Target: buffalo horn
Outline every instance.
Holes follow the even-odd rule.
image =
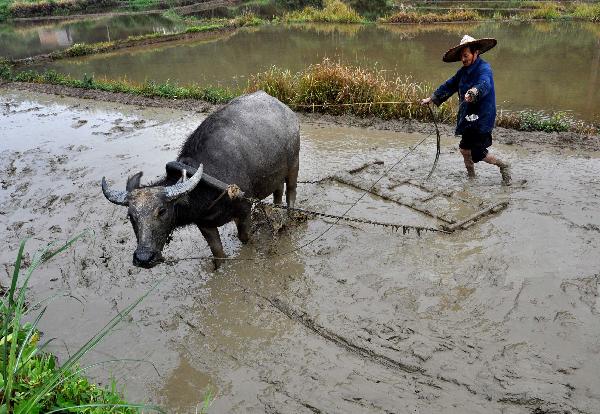
[[[127,197],[127,192],[125,191],[111,190],[108,185],[104,176],[102,179],[102,190],[105,197],[111,202],[115,204],[124,206],[128,206]]]
[[[203,166],[201,163],[197,170],[187,181],[183,181],[179,183],[166,187],[165,188],[165,195],[169,201],[177,198],[193,190],[201,180],[203,172]]]

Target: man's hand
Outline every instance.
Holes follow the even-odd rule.
[[[475,101],[476,98],[478,94],[478,90],[475,88],[470,88],[466,93],[464,98],[466,102],[470,103],[471,102]]]
[[[426,98],[422,99],[420,103],[422,104],[420,105],[425,105],[429,104],[432,100],[431,97]]]

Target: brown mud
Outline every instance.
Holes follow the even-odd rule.
[[[6,287],[19,241],[29,236],[29,250],[53,240],[63,240],[87,228],[95,233],[46,266],[32,277],[32,300],[56,294],[72,294],[82,302],[59,296],[51,302],[41,327],[47,337],[57,337],[53,350],[63,357],[77,349],[112,317],[164,276],[164,280],[132,314],[130,318],[92,352],[83,363],[130,357],[141,362],[111,362],[89,373],[101,383],[113,376],[125,387],[130,400],[158,402],[174,413],[189,413],[199,406],[208,388],[216,394],[210,413],[600,413],[599,309],[600,261],[600,149],[581,137],[566,145],[544,134],[501,131],[492,151],[513,164],[513,176],[528,183],[502,188],[497,169],[477,164],[478,178],[467,181],[455,140],[445,128],[440,163],[426,187],[449,194],[430,199],[428,207],[456,221],[497,202],[508,202],[507,208],[451,235],[395,232],[359,224],[335,225],[316,219],[270,230],[258,226],[249,245],[240,245],[233,224],[222,227],[221,235],[231,260],[213,273],[209,249],[196,228],[177,230],[164,253],[174,263],[145,270],[130,265],[136,241],[123,208],[109,203],[101,194],[100,179],[104,174],[114,186],[124,186],[127,175],[143,169],[145,182],[163,174],[165,163],[175,158],[180,144],[213,108],[197,102],[174,102],[155,100],[112,95],[109,103],[96,100],[103,94],[71,97],[22,90],[0,89],[0,129],[4,140],[0,154],[0,234],[7,247],[0,254],[0,283]],[[428,199],[427,191],[415,185],[395,185],[406,178],[421,183],[431,167],[436,145],[429,125],[302,115],[301,180],[317,180],[377,159],[385,162],[354,173],[368,184],[414,147],[413,151],[377,185],[409,199]],[[329,182],[300,185],[297,202],[300,207],[341,215],[363,194],[350,186]],[[426,226],[440,225],[440,219],[369,194],[348,215],[376,220]],[[300,247],[324,232],[315,242]]]
[[[84,89],[55,85],[15,82],[0,84],[0,88],[23,90],[79,98],[91,99],[143,107],[168,108],[196,112],[211,112],[220,106],[193,99],[175,99],[146,97],[123,93],[118,93]],[[524,143],[533,143],[568,149],[579,149],[600,150],[600,136],[579,134],[574,132],[561,132],[549,133],[537,131],[519,131],[503,128],[494,128],[494,141],[510,145]],[[412,133],[435,134],[435,128],[433,123],[410,120],[386,120],[376,117],[370,117],[362,118],[351,115],[339,116],[316,113],[304,112],[297,114],[303,122],[319,125],[320,123],[391,131]],[[439,124],[440,134],[447,136],[454,136],[454,126],[446,124]]]

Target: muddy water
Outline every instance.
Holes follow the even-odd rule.
[[[274,65],[294,71],[298,71],[327,57],[351,64],[370,67],[374,65],[395,75],[408,76],[437,85],[453,74],[458,65],[442,63],[441,58],[444,51],[456,44],[465,32],[477,37],[496,37],[500,45],[484,55],[494,68],[499,108],[510,109],[532,108],[537,109],[571,111],[578,117],[599,123],[600,96],[593,92],[600,88],[600,32],[595,24],[566,22],[544,23],[496,23],[488,22],[478,24],[361,26],[357,25],[291,26],[270,26],[248,29],[212,42],[170,44],[164,47],[122,51],[118,53],[57,62],[48,67],[80,77],[85,73],[112,78],[125,78],[136,81],[152,80],[245,87],[248,76],[267,69]]]
[[[138,359],[104,365],[91,374],[101,382],[113,376],[125,385],[130,399],[156,401],[175,413],[192,413],[209,388],[216,396],[210,412],[350,413],[421,412],[529,413],[536,410],[596,413],[600,407],[598,289],[600,283],[599,154],[535,146],[494,145],[494,152],[513,163],[515,179],[528,178],[526,184],[502,188],[497,170],[478,164],[476,181],[466,181],[453,137],[444,137],[439,168],[427,184],[434,189],[455,190],[455,198],[440,198],[439,211],[458,218],[494,202],[509,201],[509,208],[453,235],[399,233],[363,225],[336,225],[308,247],[284,256],[275,255],[298,247],[325,231],[330,224],[317,220],[294,224],[273,238],[267,229],[258,228],[251,244],[242,247],[231,224],[220,230],[228,255],[243,260],[231,261],[214,273],[209,261],[188,260],[143,271],[130,265],[135,240],[122,208],[108,203],[100,193],[99,178],[104,174],[114,185],[123,186],[127,175],[142,168],[148,181],[161,173],[165,162],[174,158],[183,139],[204,118],[205,114],[140,108],[3,90],[1,95],[3,147],[0,156],[0,234],[8,247],[0,255],[4,270],[0,280],[5,287],[19,240],[30,235],[29,249],[89,228],[95,233],[34,275],[31,295],[37,299],[56,293],[74,294],[82,303],[62,297],[52,302],[41,330],[64,341],[53,347],[63,357],[81,345],[110,318],[158,281],[162,282],[111,336],[87,356],[86,363],[119,358]],[[336,126],[314,122],[302,124],[301,179],[314,180],[380,158],[388,168],[422,139],[423,135]],[[297,204],[320,211],[342,212],[362,194],[340,183],[302,184]],[[438,225],[440,221],[371,195],[351,210],[350,215],[385,221]],[[434,154],[433,137],[416,148],[381,184],[412,177],[418,183],[427,174]],[[164,253],[168,258],[209,257],[208,248],[195,228],[178,231]],[[366,183],[378,176],[377,166],[359,172]],[[408,198],[423,195],[414,188],[396,189]]]
[[[23,58],[66,48],[76,43],[91,43],[120,40],[132,36],[155,33],[166,34],[178,31],[184,28],[182,24],[176,23],[159,15],[137,15],[135,16],[119,16],[89,20],[71,21],[58,23],[54,22],[34,23],[0,24],[0,56],[11,58]]]

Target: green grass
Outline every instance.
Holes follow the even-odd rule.
[[[586,20],[596,22],[600,22],[600,3],[591,4],[587,3],[580,3],[576,4],[573,12],[573,17],[577,19]]]
[[[51,244],[34,255],[31,264],[23,268],[25,241],[21,242],[15,262],[10,287],[0,302],[0,314],[2,330],[0,334],[0,345],[2,356],[0,360],[0,413],[21,414],[31,413],[78,412],[97,414],[109,412],[122,413],[137,413],[141,409],[163,412],[158,407],[127,403],[113,380],[109,388],[103,388],[89,382],[82,374],[88,367],[80,368],[78,363],[84,355],[98,343],[149,294],[152,289],[127,307],[110,321],[83,346],[59,366],[56,357],[43,350],[50,341],[40,344],[40,335],[37,327],[46,310],[42,305],[45,301],[31,307],[27,306],[25,298],[33,272],[43,264],[55,256],[65,251],[83,235],[80,235],[59,246]],[[33,322],[22,322],[26,316],[33,318]],[[27,316],[41,308],[36,316]]]
[[[226,103],[235,97],[235,93],[228,89],[215,87],[200,87],[196,85],[180,86],[176,83],[168,81],[164,83],[157,83],[153,81],[149,81],[142,83],[136,83],[124,80],[96,79],[92,76],[85,75],[81,80],[51,70],[40,72],[31,70],[15,72],[6,64],[0,66],[0,78],[9,81],[49,84],[96,90],[109,92],[126,93],[150,97],[158,97],[174,99],[197,99],[216,104]]]
[[[431,94],[433,88],[428,84],[413,81],[409,78],[388,78],[383,71],[347,66],[325,59],[322,63],[310,66],[302,72],[295,73],[276,67],[250,77],[248,85],[244,92],[251,92],[261,89],[285,103],[295,110],[302,112],[313,111],[337,115],[348,114],[362,117],[375,116],[384,119],[410,119],[431,121],[431,114],[427,108],[419,105],[420,99]],[[201,87],[195,84],[182,86],[170,81],[163,83],[148,81],[140,84],[124,80],[97,79],[86,74],[81,80],[53,71],[38,72],[32,70],[16,72],[6,63],[0,65],[0,78],[8,81],[41,83],[104,91],[173,99],[195,99],[217,104],[226,103],[243,92],[219,87]],[[562,112],[547,113],[530,111],[514,112],[500,111],[496,122],[497,126],[518,130],[554,132],[569,131],[590,135],[599,134],[599,127],[575,119]],[[457,100],[451,99],[437,109],[438,121],[451,124],[455,122],[457,111]]]
[[[347,66],[325,59],[322,63],[309,66],[306,70],[294,74],[289,71],[275,67],[251,77],[249,81],[248,92],[261,89],[276,97],[296,110],[305,111],[315,111],[337,115],[348,114],[359,116],[376,116],[384,119],[401,118],[430,120],[430,114],[427,108],[418,104],[419,99],[432,93],[430,85],[414,82],[408,78],[396,78],[388,79],[383,71]],[[440,119],[450,121],[454,113],[452,101],[441,106],[439,112]],[[399,102],[392,104],[386,102]]]
[[[402,11],[381,19],[379,20],[384,23],[429,23],[446,22],[469,21],[481,20],[482,18],[475,10],[451,10],[443,13],[423,13],[406,11]]]
[[[362,23],[366,20],[358,14],[354,9],[339,0],[324,0],[324,8],[320,9],[312,7],[306,7],[302,10],[287,13],[283,16],[282,21],[287,22],[316,22],[339,23]]]

